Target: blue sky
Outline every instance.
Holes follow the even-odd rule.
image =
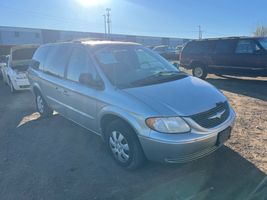
[[[95,0],[95,2],[102,2],[97,4],[86,6],[77,0],[0,0],[0,25],[5,26],[13,26],[39,28],[57,29],[81,31],[104,32],[104,28],[103,15],[106,7],[110,7],[112,16],[112,33],[173,37],[198,38],[198,25],[202,26],[204,37],[210,37],[242,35],[251,35],[257,26],[267,24],[267,0],[261,0],[189,0]]]

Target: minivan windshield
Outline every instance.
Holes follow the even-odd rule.
[[[94,56],[107,77],[111,82],[115,86],[124,88],[131,87],[146,85],[169,81],[176,79],[180,77],[182,73],[170,63],[154,53],[150,50],[141,46],[137,45],[103,45],[102,47],[98,48],[94,51]]]
[[[263,38],[259,39],[259,42],[264,49],[267,50],[267,38]]]

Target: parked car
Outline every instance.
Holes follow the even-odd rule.
[[[38,46],[34,45],[24,45],[20,46],[12,47],[10,52],[10,56],[8,62],[7,68],[5,70],[6,76],[5,80],[8,85],[9,85],[11,92],[14,92],[18,90],[25,90],[30,88],[30,86],[26,73],[29,66],[31,62],[32,58],[33,55]]]
[[[156,161],[173,163],[186,162],[202,157],[218,149],[230,136],[235,118],[235,114],[224,95],[213,86],[202,80],[191,76],[180,71],[163,58],[152,51],[138,44],[122,42],[88,41],[86,42],[60,43],[44,45],[38,48],[33,57],[33,61],[28,71],[28,76],[35,99],[37,111],[44,117],[50,117],[54,110],[68,119],[84,127],[102,137],[116,162],[120,165],[129,169],[134,169],[142,165],[145,159]]]
[[[182,51],[180,60],[181,64],[184,68],[191,69],[194,76],[204,79],[208,73],[211,73],[221,75],[226,75],[249,76],[253,77],[262,76],[267,76],[267,38],[243,37],[236,37],[234,38],[223,38],[215,39],[197,40],[189,42],[183,49]]]
[[[171,47],[167,45],[159,45],[161,46],[157,46],[153,48],[153,51],[157,52],[159,54],[166,59],[169,60],[173,61],[174,60],[179,60],[179,55],[176,50],[176,49]]]
[[[0,56],[0,79],[6,80],[5,79],[5,68],[7,65],[8,60],[8,56],[4,55]]]

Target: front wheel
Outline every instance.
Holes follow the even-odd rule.
[[[38,92],[35,96],[36,106],[37,110],[40,114],[42,118],[46,118],[52,116],[53,114],[53,110],[49,108],[49,107],[45,101],[40,93]]]
[[[205,67],[201,65],[196,65],[195,67],[194,65],[192,72],[193,76],[197,77],[198,78],[205,79],[207,76],[207,72],[206,67]]]
[[[128,169],[133,170],[139,167],[144,163],[145,159],[141,146],[135,132],[125,123],[119,120],[118,120],[111,122],[108,126],[106,130],[106,141],[111,154],[116,162],[121,166]]]

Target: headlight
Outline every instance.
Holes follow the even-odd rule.
[[[182,118],[178,117],[167,117],[165,118],[150,118],[146,119],[146,123],[148,127],[156,131],[164,133],[185,133],[190,131],[190,127],[189,126]]]

